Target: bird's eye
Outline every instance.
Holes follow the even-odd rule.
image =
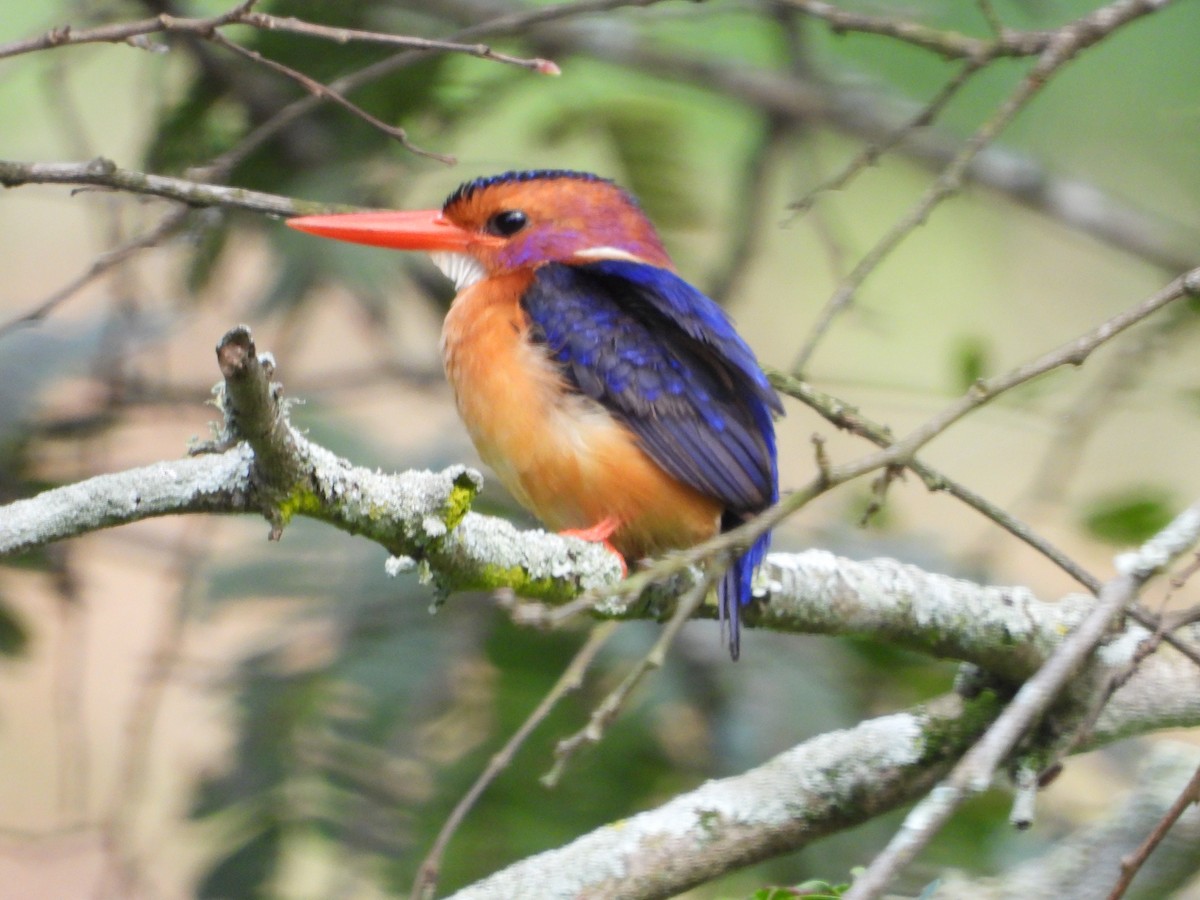
[[[519,210],[504,210],[493,215],[486,224],[486,229],[489,233],[499,236],[507,237],[513,235],[525,227],[528,221],[525,213]]]

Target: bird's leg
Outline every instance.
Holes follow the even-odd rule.
[[[617,557],[620,563],[623,577],[627,577],[628,569],[624,557],[608,540],[619,527],[621,522],[613,516],[607,516],[596,524],[590,527],[582,529],[569,529],[558,532],[562,536],[574,537],[585,541],[601,543]]]

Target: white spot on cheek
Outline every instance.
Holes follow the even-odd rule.
[[[608,259],[639,263],[646,263],[646,260],[634,254],[622,249],[608,246],[598,246],[575,251],[573,255],[576,259],[587,261]]]
[[[449,278],[454,282],[456,290],[460,292],[483,279],[487,274],[482,265],[478,260],[468,254],[443,251],[429,253],[435,265]]]

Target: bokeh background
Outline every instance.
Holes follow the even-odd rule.
[[[371,897],[404,893],[450,807],[563,671],[586,627],[549,635],[519,628],[486,596],[455,596],[430,616],[431,593],[411,576],[387,578],[381,548],[299,519],[273,544],[258,519],[197,517],[141,523],[6,560],[0,576],[0,882],[24,897]],[[792,78],[815,96],[853,96],[883,120],[903,121],[938,91],[961,65],[882,37],[836,34],[778,3],[720,0],[598,12],[493,43],[513,54],[552,56],[564,73],[558,79],[459,54],[430,55],[353,94],[354,101],[457,165],[421,158],[327,103],[237,164],[228,183],[308,199],[378,206],[434,206],[462,180],[515,168],[577,168],[613,177],[638,194],[686,277],[724,302],[763,362],[789,369],[825,302],[861,255],[910,209],[935,174],[902,146],[800,215],[789,209],[861,150],[863,139],[817,107],[785,121],[727,85],[760,72]],[[0,331],[0,499],[178,455],[210,429],[215,340],[240,321],[276,356],[297,425],[352,462],[395,470],[478,463],[442,380],[436,337],[451,291],[424,259],[306,239],[263,217],[201,209],[157,246],[86,284],[39,321]],[[655,624],[626,623],[581,691],[560,705],[468,817],[446,856],[442,891],[659,802],[707,778],[742,771],[805,738],[947,691],[955,667],[865,641],[750,633],[736,666],[726,658],[713,623],[690,624],[665,669],[644,685],[601,745],[580,755],[553,792],[539,785],[558,740],[573,731],[655,637]],[[804,377],[904,434],[982,375],[1004,372],[1134,304],[1180,272],[1023,207],[1013,196],[968,184],[878,268],[805,366]],[[1007,396],[935,440],[923,458],[1033,525],[1102,579],[1116,550],[1147,535],[1200,492],[1200,377],[1195,303],[1137,328],[1087,361]],[[0,60],[0,158],[27,161],[109,158],[126,167],[180,176],[229,150],[301,91],[275,74],[200,40],[148,38],[165,52],[101,43]],[[993,156],[1048,179],[1075,179],[1152,218],[1180,261],[1200,261],[1200,70],[1193,64],[1200,6],[1182,2],[1116,33],[1067,67],[1002,135]],[[777,532],[777,548],[825,547],[855,558],[885,555],[984,581],[1025,584],[1050,600],[1079,586],[973,511],[909,478],[892,486],[884,509],[863,524],[871,486],[857,483],[823,497]],[[22,315],[89,270],[97,255],[158,225],[168,204],[95,190],[32,185],[0,192],[0,325]],[[1059,835],[1104,815],[1128,785],[1141,741],[1074,759],[1043,799],[1037,828],[1019,835],[1006,826],[1007,797],[996,791],[969,804],[907,876],[914,892],[946,865],[986,874],[1036,855]],[[366,1],[351,4],[273,0],[259,8],[312,21],[431,37],[536,4]],[[694,897],[744,896],[766,882],[844,881],[896,828],[895,815],[694,892]],[[0,45],[68,21],[77,27],[159,14],[215,15],[221,2],[0,2]],[[236,28],[228,37],[326,81],[390,54],[391,50]],[[952,146],[993,114],[1029,64],[1002,60],[979,72],[926,134]],[[812,476],[814,432],[837,460],[868,450],[791,401],[779,429],[784,489]],[[987,36],[979,6],[931,1],[855,7]],[[994,0],[993,10],[1011,28],[1050,28],[1094,8],[1092,3]],[[477,508],[533,525],[491,482]]]

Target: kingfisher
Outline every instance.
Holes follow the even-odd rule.
[[[295,217],[286,224],[310,234],[381,247],[425,252],[458,289],[441,334],[444,366],[460,414],[481,458],[519,502],[552,529],[605,544],[626,561],[696,544],[746,521],[779,499],[773,414],[784,410],[754,354],[720,306],[678,275],[655,229],[632,195],[601,176],[568,170],[533,170],[476,178],[453,190],[440,209]],[[740,653],[740,607],[751,601],[752,576],[769,548],[768,532],[732,561],[717,583],[718,614],[734,660]]]

